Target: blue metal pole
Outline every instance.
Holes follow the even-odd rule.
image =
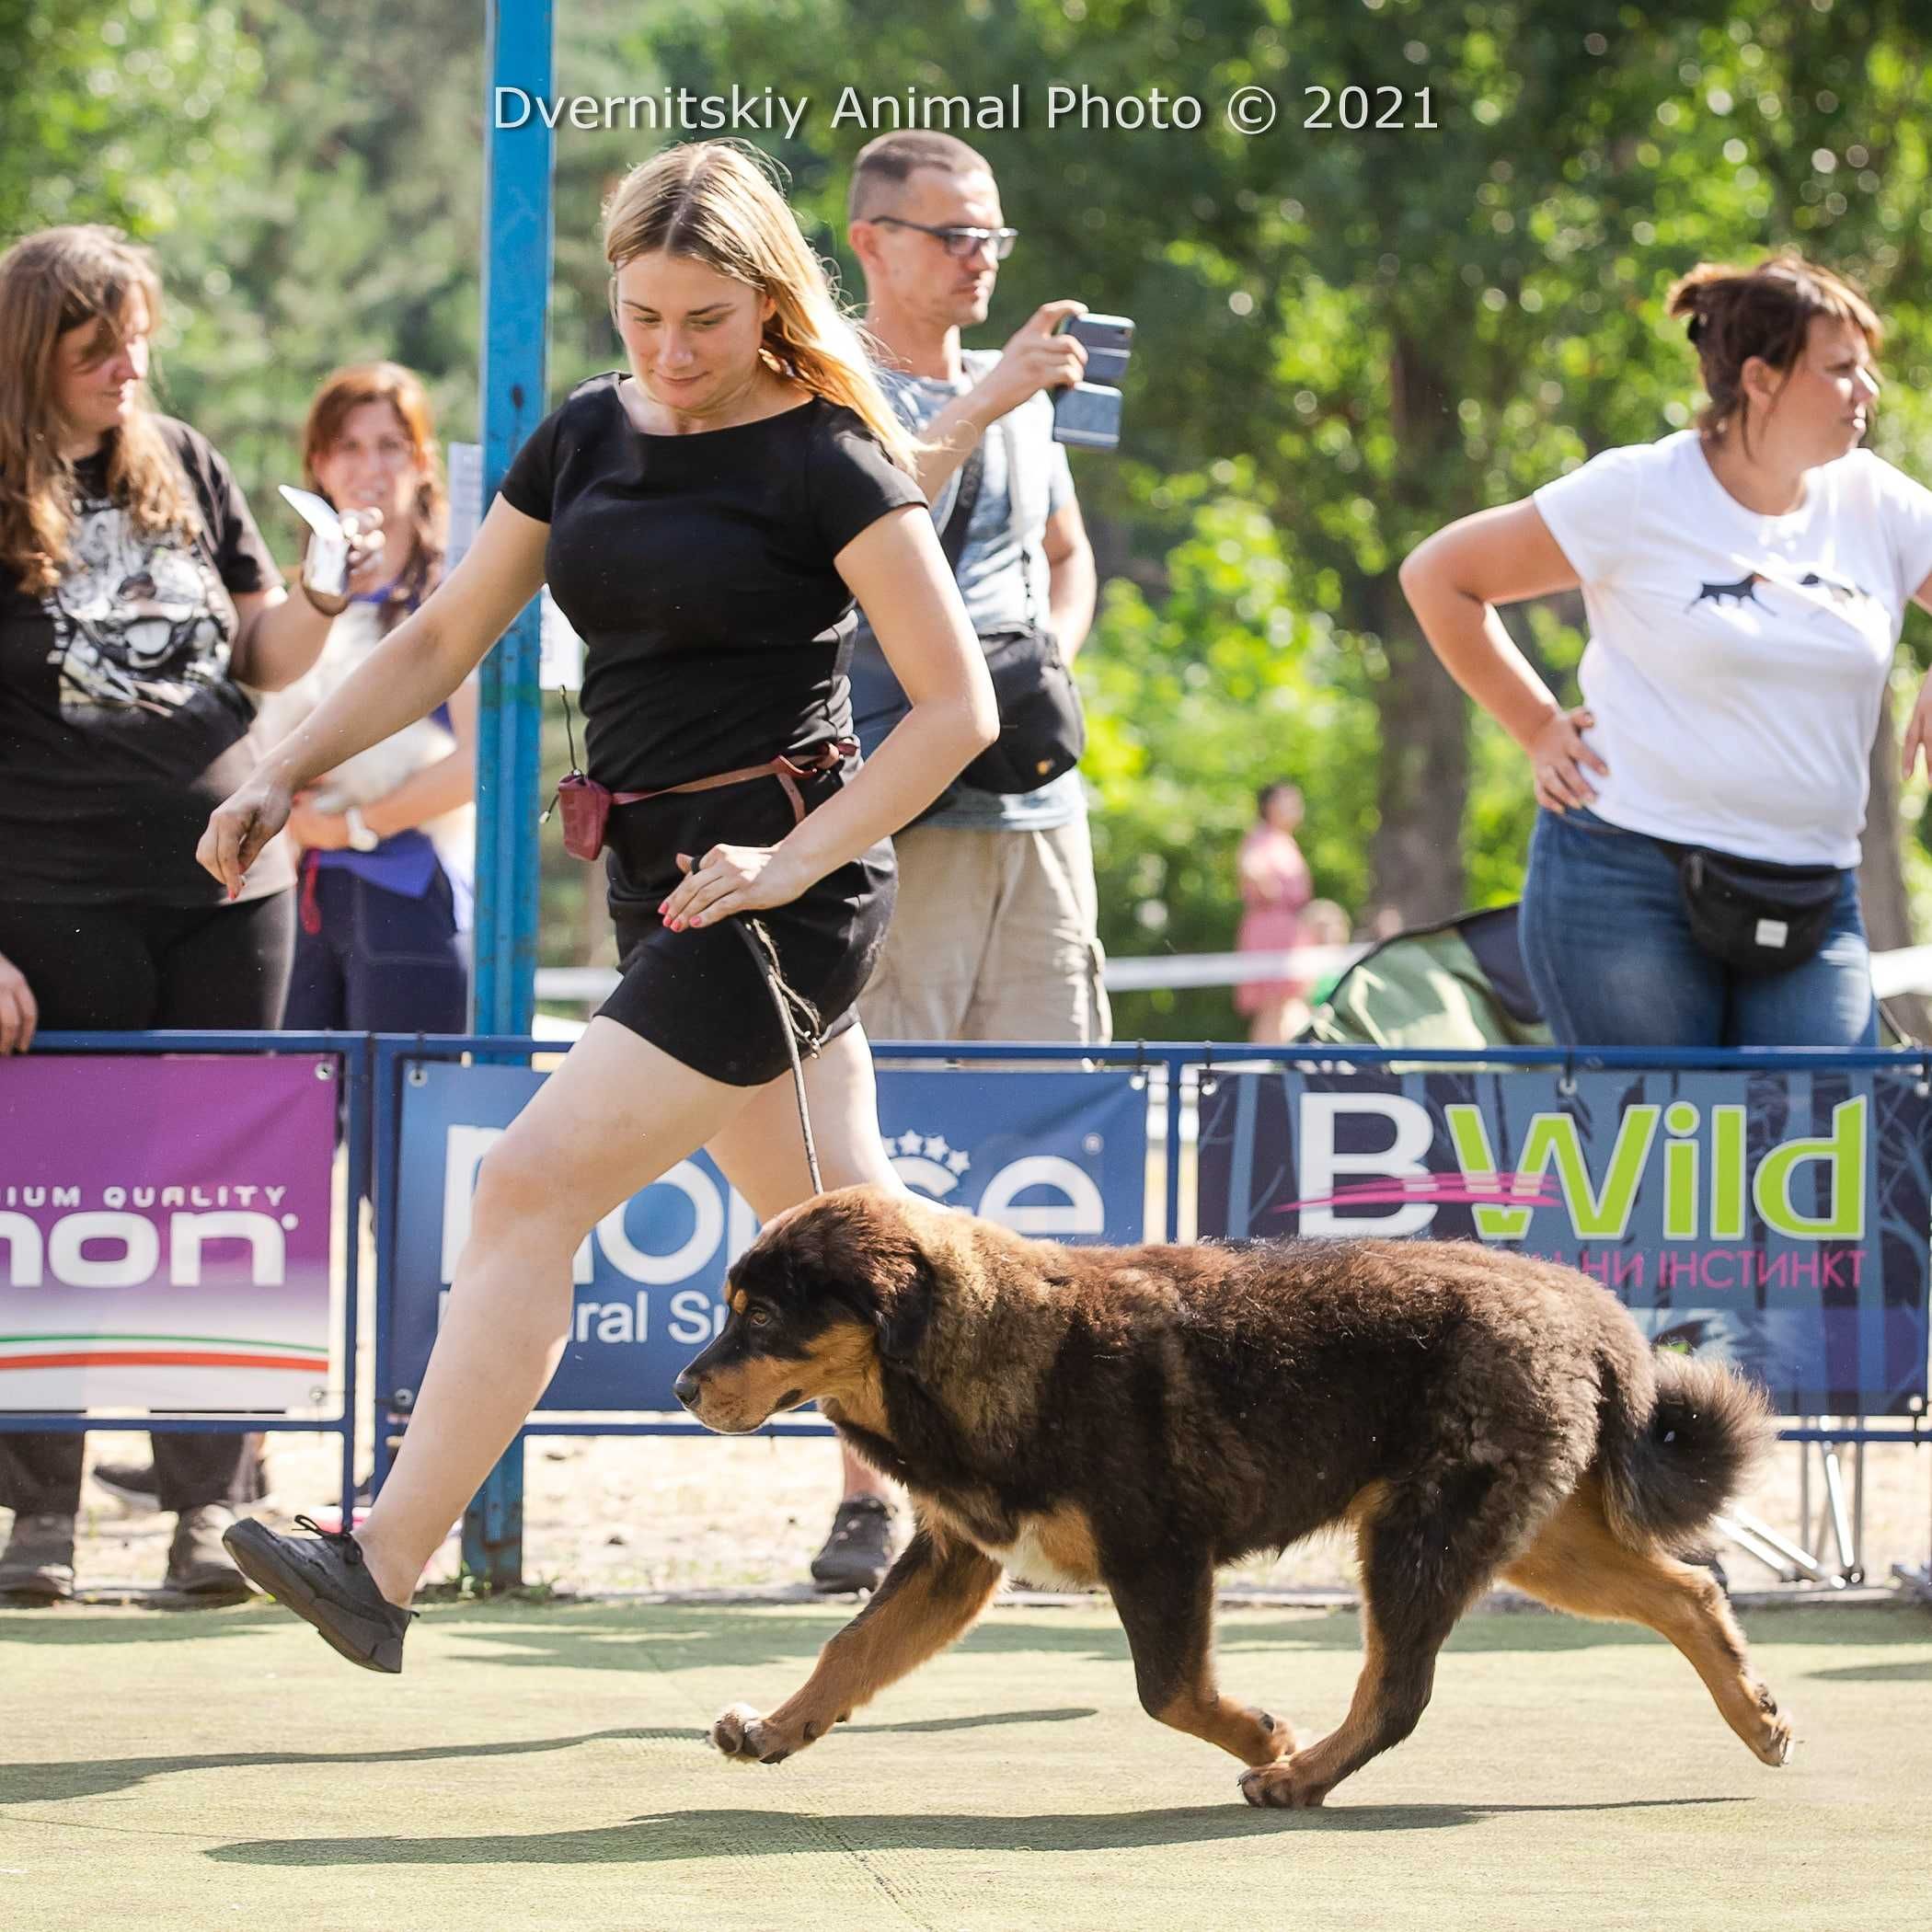
[[[497,89],[515,86],[542,98],[552,93],[554,39],[552,0],[490,0],[487,15],[483,298],[485,329],[481,366],[483,500],[488,507],[513,455],[544,415],[546,386],[546,328],[552,262],[553,136],[538,115],[512,129],[496,126]],[[533,1018],[538,922],[536,822],[540,777],[539,613],[535,603],[522,614],[483,665],[480,682],[473,1024],[479,1032],[526,1033]],[[520,1439],[489,1476],[464,1518],[463,1554],[469,1570],[496,1589],[522,1581],[523,1460]]]

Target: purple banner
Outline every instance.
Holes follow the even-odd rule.
[[[279,1414],[319,1409],[330,1400],[332,1177],[340,1067],[336,1055],[27,1056],[0,1059],[0,1411],[212,1411]]]

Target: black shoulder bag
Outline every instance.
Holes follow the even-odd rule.
[[[1000,725],[999,738],[960,773],[960,782],[979,789],[1011,794],[1036,791],[1077,765],[1086,746],[1085,720],[1077,688],[1051,631],[1037,622],[1030,578],[1022,549],[1020,568],[1026,593],[1027,621],[1023,627],[980,638],[994,686]],[[1008,502],[1017,508],[1019,451],[1008,420],[999,425],[1006,439]],[[956,508],[941,541],[956,573],[966,518]],[[982,448],[977,444],[970,462],[983,466]],[[960,493],[963,499],[969,477],[962,472]],[[977,498],[978,475],[971,479]],[[951,543],[957,526],[958,545]]]

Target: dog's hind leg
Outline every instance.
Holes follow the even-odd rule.
[[[1334,1731],[1278,1764],[1241,1774],[1239,1788],[1250,1804],[1288,1809],[1318,1806],[1340,1781],[1410,1734],[1431,1698],[1437,1654],[1462,1612],[1494,1570],[1507,1545],[1510,1499],[1490,1486],[1488,1495],[1464,1508],[1438,1491],[1425,1503],[1393,1489],[1378,1500],[1376,1515],[1359,1528],[1365,1657],[1348,1713]],[[1476,1473],[1462,1487],[1489,1486],[1493,1478]]]
[[[1205,1558],[1167,1556],[1134,1562],[1129,1579],[1109,1584],[1129,1640],[1141,1702],[1149,1714],[1164,1723],[1225,1749],[1252,1766],[1271,1764],[1294,1744],[1289,1725],[1267,1712],[1235,1702],[1217,1692],[1213,1650],[1213,1568]]]
[[[1587,1617],[1641,1623],[1670,1639],[1696,1668],[1731,1727],[1762,1761],[1777,1766],[1788,1761],[1793,1743],[1792,1720],[1752,1671],[1743,1638],[1709,1573],[1655,1551],[1635,1550],[1611,1533],[1593,1479],[1574,1491],[1547,1521],[1529,1547],[1502,1571],[1503,1580],[1554,1607]]]
[[[807,1683],[767,1718],[742,1705],[730,1708],[714,1721],[709,1741],[728,1757],[773,1765],[811,1743],[884,1688],[952,1641],[970,1626],[997,1588],[1005,1573],[997,1560],[951,1533],[923,1522],[863,1611],[827,1642]]]

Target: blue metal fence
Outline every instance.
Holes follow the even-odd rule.
[[[342,1070],[349,1211],[342,1239],[346,1288],[339,1347],[343,1394],[341,1414],[329,1418],[224,1417],[89,1418],[74,1413],[0,1413],[0,1430],[120,1428],[318,1431],[339,1437],[345,1520],[354,1485],[354,1443],[357,1420],[361,1204],[371,1202],[375,1252],[374,1397],[378,1473],[386,1469],[392,1430],[407,1418],[386,1412],[390,1380],[386,1351],[396,1280],[397,1186],[402,1088],[411,1066],[433,1060],[523,1063],[560,1050],[559,1043],[506,1032],[454,1036],[192,1032],[43,1034],[35,1050],[57,1053],[322,1052],[338,1056]],[[1639,1051],[1584,1052],[1547,1048],[1422,1052],[1400,1049],[1140,1043],[1083,1048],[1056,1044],[910,1042],[875,1046],[880,1064],[1080,1066],[1128,1069],[1159,1082],[1167,1101],[1157,1137],[1163,1166],[1161,1232],[1172,1238],[1180,1220],[1184,1177],[1183,1104],[1232,1071],[1296,1067],[1327,1073],[1420,1067],[1550,1068],[1570,1076],[1601,1070],[1766,1072],[1886,1070],[1932,1089],[1932,1057],[1917,1052],[1738,1051],[1664,1055]],[[1922,1413],[1908,1418],[1794,1419],[1780,1432],[1785,1441],[1820,1444],[1927,1440]],[[644,1414],[546,1418],[539,1412],[522,1433],[566,1435],[684,1433],[696,1429],[689,1419]],[[521,1488],[514,1509],[502,1508],[489,1524],[486,1564],[469,1567],[499,1585],[521,1574]],[[824,1432],[823,1422],[784,1418],[773,1432]]]

